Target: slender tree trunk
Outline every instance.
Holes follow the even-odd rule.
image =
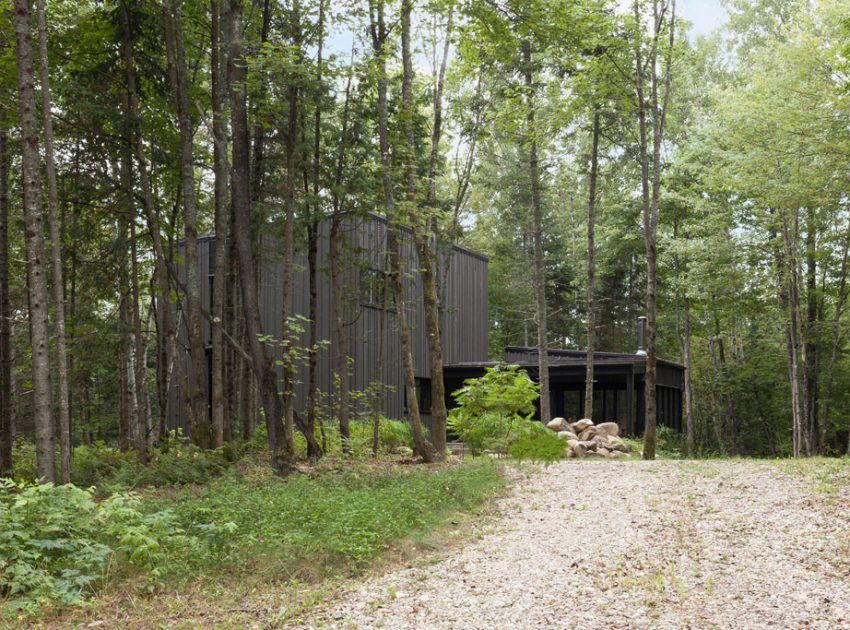
[[[394,247],[390,249],[392,282],[394,283],[400,331],[408,409],[414,428],[414,442],[417,453],[424,461],[429,462],[445,455],[436,452],[421,428],[421,412],[419,408],[415,380],[415,370],[410,326],[407,317],[403,276],[404,268],[401,257],[402,242],[397,223],[401,217],[392,216],[389,223],[395,222],[393,240]],[[401,7],[402,74],[402,96],[403,124],[406,142],[405,171],[407,213],[413,213],[416,206],[416,146],[414,121],[415,107],[413,88],[414,71],[411,48],[411,19],[413,8],[413,0],[402,0]],[[436,333],[429,341],[433,351],[435,347],[440,353],[438,369],[442,371],[438,316],[432,265],[428,265],[430,258],[426,251],[425,260],[420,260],[420,265],[426,266],[424,273],[428,280],[426,292],[426,302],[434,312],[425,317],[436,315],[435,327]],[[414,219],[412,223],[415,245],[418,220]],[[432,333],[430,320],[428,333]],[[444,430],[442,441],[445,445]]]
[[[30,333],[32,352],[32,411],[35,427],[37,470],[40,479],[56,482],[54,426],[50,377],[49,339],[50,335],[48,322],[49,302],[45,263],[46,259],[41,192],[41,177],[39,159],[37,113],[35,96],[32,36],[30,23],[31,17],[28,0],[14,0],[14,23],[16,38],[17,80],[22,151],[22,180],[26,246]]]
[[[12,472],[12,457],[13,435],[12,419],[14,402],[12,397],[11,310],[9,286],[9,241],[8,232],[9,210],[9,162],[8,137],[6,129],[2,128],[0,132],[0,477],[10,477]]]
[[[325,31],[325,0],[319,0],[317,29],[318,33],[316,83],[314,94],[313,162],[312,167],[312,215],[308,228],[309,313],[310,327],[308,370],[308,394],[306,420],[308,431],[314,433],[316,423],[318,390],[318,357],[317,353],[318,335],[318,261],[319,223],[322,207],[320,198],[321,154],[321,140],[323,81],[323,50]],[[322,455],[321,451],[307,454],[312,458],[316,458]]]
[[[663,79],[658,77],[656,65],[662,20],[658,0],[653,0],[653,20],[654,28],[652,49],[649,55],[651,111],[653,162],[651,186],[652,190],[650,198],[647,116],[644,86],[645,79],[640,37],[636,37],[636,88],[638,108],[643,218],[647,268],[646,312],[647,322],[646,333],[647,351],[645,381],[645,408],[644,459],[655,459],[657,412],[657,235],[661,182],[661,147],[666,124],[666,115],[669,103],[671,70],[676,21],[676,1],[672,0],[668,26],[669,40]],[[636,23],[640,25],[640,11],[638,0],[633,4]],[[663,104],[659,104],[659,84],[663,81]]]
[[[292,449],[292,429],[294,421],[294,381],[298,370],[293,358],[287,349],[297,343],[296,336],[292,329],[294,286],[293,282],[294,250],[294,228],[296,219],[297,143],[299,113],[299,90],[297,82],[294,77],[290,79],[288,91],[288,122],[286,130],[286,181],[283,249],[282,318],[283,341],[289,345],[284,346],[283,370],[284,434],[288,447]],[[297,1],[292,6],[291,15],[294,45],[298,51],[295,56],[300,57],[300,7]]]
[[[249,135],[249,140],[253,142],[250,148],[251,156],[250,172],[251,200],[255,203],[263,200],[265,196],[265,155],[266,131],[261,118],[256,111],[264,103],[267,97],[267,80],[260,80],[258,84],[258,92],[254,104],[254,113],[255,124]],[[262,6],[260,33],[260,47],[264,46],[268,41],[271,24],[272,12],[271,14],[272,5],[271,0],[252,0],[252,13]],[[266,217],[261,204],[255,227],[260,228],[265,225]],[[257,230],[253,235],[255,242],[259,241],[259,234]],[[259,259],[255,259],[255,264],[259,264]]]
[[[534,284],[538,338],[538,362],[540,393],[540,414],[542,422],[546,423],[551,419],[549,373],[547,306],[546,300],[543,246],[543,223],[539,179],[538,148],[536,124],[535,86],[533,73],[531,44],[527,39],[521,43],[523,59],[523,71],[526,93],[526,136],[530,185],[531,189]]]
[[[684,298],[684,331],[683,354],[683,361],[685,369],[684,380],[684,387],[685,411],[687,419],[687,447],[689,456],[695,455],[695,422],[693,400],[692,373],[691,344],[691,330],[690,301],[686,290]]]
[[[141,463],[147,463],[147,430],[148,422],[145,416],[147,387],[146,378],[146,368],[139,310],[138,264],[135,228],[135,199],[132,172],[132,140],[128,132],[128,144],[126,156],[122,160],[122,176],[127,205],[127,219],[119,222],[119,242],[127,252],[120,254],[119,290],[121,294],[122,341],[125,345],[128,372],[127,386],[133,390],[128,395],[130,413],[126,433],[127,447],[137,449]],[[128,254],[130,264],[128,270],[127,261]]]
[[[336,339],[334,360],[335,364],[335,380],[338,386],[337,397],[337,414],[342,449],[347,455],[350,451],[349,400],[350,389],[349,366],[349,341],[346,326],[346,304],[343,286],[342,248],[344,244],[344,237],[342,227],[344,198],[341,192],[343,173],[346,161],[346,151],[349,141],[349,114],[354,62],[354,55],[353,51],[347,79],[342,114],[341,141],[338,148],[332,194],[332,213],[329,234],[329,250],[328,254],[331,278],[331,288]]]
[[[385,4],[383,0],[377,0],[376,15],[372,15],[371,25],[373,48],[378,61],[378,129],[384,202],[388,221],[387,228],[387,273],[390,287],[395,296],[408,412],[412,428],[415,453],[427,462],[433,459],[433,448],[426,438],[422,428],[415,386],[415,377],[410,330],[406,312],[406,299],[402,275],[400,230],[394,197],[392,174],[392,163],[389,144],[388,85],[386,62],[388,33],[385,21]],[[412,63],[410,49],[410,20],[412,8],[410,0],[403,0],[401,11],[403,68],[402,91],[403,108],[410,113],[412,100]],[[410,183],[415,175],[411,171],[412,155],[406,155],[406,177],[409,203]],[[410,125],[405,125],[405,135],[409,148],[411,143]]]
[[[71,453],[69,387],[65,325],[64,288],[62,261],[61,225],[59,214],[58,190],[54,156],[51,93],[50,89],[45,10],[45,0],[37,0],[37,16],[39,47],[45,165],[48,188],[48,218],[51,246],[51,256],[53,288],[52,292],[54,312],[54,335],[56,346],[56,372],[58,383],[58,431],[60,446],[60,469],[59,482],[70,483]]]
[[[189,356],[191,363],[191,379],[189,383],[190,425],[190,435],[194,443],[204,449],[211,445],[211,432],[206,393],[207,381],[207,363],[201,325],[200,280],[198,274],[198,251],[197,206],[195,189],[193,134],[193,124],[189,109],[187,68],[179,0],[168,0],[167,41],[171,50],[169,56],[172,62],[172,87],[175,98],[180,140],[180,159],[179,163],[184,216],[184,257],[186,273],[186,297],[184,304],[188,337]]]
[[[596,285],[595,250],[595,233],[598,167],[598,155],[600,128],[600,116],[599,105],[594,105],[592,137],[587,223],[587,279],[588,283],[587,292],[587,363],[585,385],[585,417],[593,419],[594,367],[594,355],[596,316],[595,312],[596,308],[595,291]]]
[[[256,376],[267,423],[272,470],[279,475],[285,475],[291,472],[294,466],[291,433],[288,440],[284,427],[284,403],[278,391],[277,375],[272,358],[260,338],[262,330],[257,290],[253,274],[252,235],[247,107],[247,69],[242,36],[242,0],[231,0],[228,38],[231,43],[229,62],[231,81],[231,112],[233,167],[231,190],[234,216],[234,237],[239,267],[241,292],[249,353],[252,361],[252,368]]]
[[[142,191],[142,202],[153,248],[156,277],[159,295],[159,316],[162,327],[162,337],[157,359],[160,378],[158,434],[158,439],[164,439],[167,429],[167,405],[169,384],[175,381],[182,384],[184,380],[182,354],[178,354],[174,313],[172,309],[169,267],[169,257],[163,242],[145,155],[140,123],[133,51],[132,27],[126,2],[121,2],[121,12],[125,34],[122,44],[125,66],[127,86],[127,115],[130,121],[132,141],[140,184]]]
[[[211,0],[211,63],[214,152],[215,264],[213,283],[211,333],[211,401],[212,447],[217,448],[223,444],[225,431],[225,371],[223,330],[225,319],[225,311],[228,251],[228,236],[230,220],[228,197],[227,133],[225,103],[227,98],[226,79],[223,72],[222,51],[226,49],[226,42],[221,42],[221,22],[220,4],[219,0]]]
[[[453,14],[450,7],[441,60],[434,91],[433,119],[430,156],[429,160],[427,210],[425,233],[421,235],[414,231],[418,253],[425,311],[426,335],[429,349],[430,371],[432,441],[436,460],[445,459],[446,445],[447,411],[445,399],[442,340],[440,321],[440,297],[438,287],[438,251],[436,233],[434,226],[437,203],[437,172],[440,142],[442,137],[442,99],[453,24]]]
[[[806,275],[806,313],[805,326],[807,343],[805,373],[806,385],[805,416],[809,438],[810,450],[809,455],[821,453],[819,418],[819,391],[820,387],[819,378],[819,345],[814,337],[819,325],[819,314],[817,294],[817,271],[816,250],[815,209],[809,208],[807,212],[806,257],[807,266]]]

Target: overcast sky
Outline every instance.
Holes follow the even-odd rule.
[[[726,21],[726,12],[721,4],[721,0],[679,0],[677,7],[678,12],[686,19],[692,23],[691,34],[692,37],[708,34],[720,27]]]

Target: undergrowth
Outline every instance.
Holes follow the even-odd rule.
[[[457,513],[475,509],[503,485],[498,465],[488,459],[431,466],[406,466],[385,462],[361,463],[329,459],[307,472],[281,479],[273,476],[259,459],[225,471],[206,484],[138,493],[121,491],[99,501],[93,489],[3,481],[0,504],[0,620],[25,619],[79,604],[94,593],[119,591],[143,597],[181,586],[189,581],[238,576],[270,581],[318,581],[328,576],[361,571],[397,541],[440,525]]]

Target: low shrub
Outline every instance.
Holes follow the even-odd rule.
[[[133,493],[119,493],[101,502],[96,502],[92,492],[72,485],[59,486],[0,480],[0,591],[18,609],[31,610],[52,602],[67,605],[78,603],[100,583],[108,569],[114,570],[122,565],[137,566],[155,576],[171,550],[185,547],[195,541],[181,529],[171,510],[144,512],[140,497]]]
[[[172,444],[167,449],[153,450],[148,465],[142,465],[136,460],[130,462],[118,469],[103,482],[107,485],[113,485],[129,487],[198,484],[206,482],[224,472],[229,465],[222,450],[206,451],[192,444]]]
[[[86,487],[96,485],[110,478],[126,467],[134,465],[138,459],[138,453],[120,450],[107,446],[103,441],[98,441],[90,445],[81,445],[76,447],[73,452],[71,472],[71,479],[77,486]]]
[[[565,444],[533,418],[535,410],[534,402],[539,396],[538,387],[519,366],[500,366],[486,369],[484,377],[465,380],[464,387],[453,394],[459,406],[449,413],[449,427],[475,456],[487,450],[509,455],[518,459],[530,459],[540,461],[553,461],[563,456]]]
[[[564,456],[565,448],[565,440],[558,438],[557,434],[546,428],[542,423],[533,420],[523,422],[521,430],[514,441],[510,444],[509,451],[512,458],[519,460],[526,460],[549,463],[559,460]]]

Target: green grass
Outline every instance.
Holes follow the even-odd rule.
[[[812,457],[810,458],[776,460],[775,464],[787,474],[804,478],[820,493],[829,497],[834,497],[842,490],[850,487],[850,458],[846,457],[838,458]]]
[[[481,507],[505,486],[499,465],[488,458],[429,466],[402,464],[385,460],[365,463],[329,459],[306,472],[280,479],[267,472],[266,462],[248,460],[204,485],[151,489],[142,493],[140,511],[152,514],[170,513],[174,528],[185,534],[187,544],[164,548],[154,567],[138,566],[119,554],[92,586],[92,599],[83,607],[69,608],[47,599],[23,612],[13,599],[0,600],[0,624],[17,625],[37,619],[63,624],[108,617],[130,607],[140,619],[157,618],[169,626],[185,613],[175,611],[193,600],[192,615],[201,610],[230,624],[233,610],[242,599],[264,599],[264,593],[275,593],[274,615],[282,605],[288,616],[317,603],[330,580],[362,572],[400,553],[409,553],[413,546],[480,511]]]

